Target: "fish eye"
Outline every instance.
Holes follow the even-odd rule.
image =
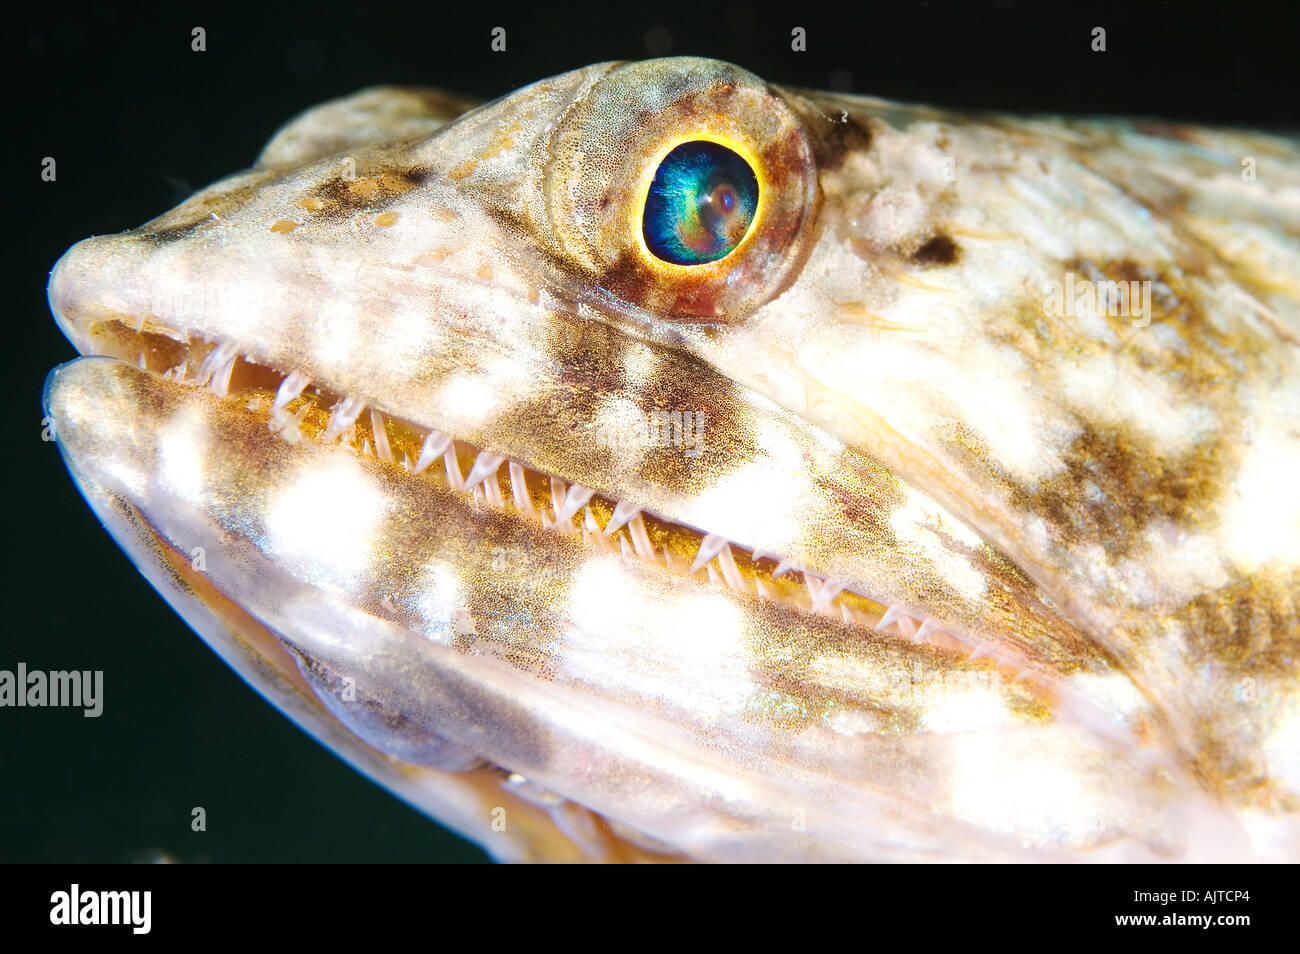
[[[751,165],[735,151],[712,141],[689,141],[676,146],[660,162],[646,196],[642,224],[646,247],[659,259],[677,265],[702,265],[727,257],[742,243],[754,221],[760,197],[758,180]]]
[[[817,165],[805,115],[822,136],[828,119],[796,96],[790,97],[735,65],[682,57],[606,65],[546,132],[536,205],[550,231],[548,239],[568,270],[584,273],[588,285],[600,288],[611,307],[626,306],[642,322],[736,324],[788,286],[813,248],[820,197]]]

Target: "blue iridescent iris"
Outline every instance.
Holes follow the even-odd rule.
[[[643,232],[647,247],[659,259],[679,265],[701,265],[720,259],[731,253],[741,242],[750,228],[758,205],[759,187],[754,171],[740,155],[724,146],[708,141],[690,141],[676,147],[660,162],[646,199],[643,218]]]

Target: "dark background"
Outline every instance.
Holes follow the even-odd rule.
[[[78,709],[0,709],[0,860],[123,861],[165,856],[181,861],[483,860],[484,855],[360,777],[292,726],[224,666],[157,597],[98,526],[64,471],[54,445],[40,441],[40,387],[47,369],[74,356],[48,316],[44,295],[48,270],[66,247],[84,236],[131,228],[173,206],[195,188],[249,164],[276,127],[309,105],[380,82],[435,85],[490,98],[554,73],[602,60],[688,53],[733,60],[772,81],[964,108],[1145,115],[1277,129],[1297,127],[1296,14],[1278,5],[1092,4],[1076,9],[1006,0],[955,5],[852,3],[845,12],[807,3],[772,9],[746,3],[510,7],[431,0],[420,4],[321,3],[232,10],[229,4],[113,7],[24,4],[7,13],[7,104],[19,117],[6,139],[5,373],[4,617],[0,625],[0,669],[104,669],[106,705],[100,719],[84,719]],[[208,832],[190,832],[190,808],[207,808]],[[490,29],[507,28],[507,53],[489,51]],[[789,50],[793,26],[807,28],[808,52]],[[1107,52],[1090,51],[1092,27],[1107,28]],[[207,29],[207,52],[190,51],[192,27]],[[40,181],[44,156],[57,158],[57,182]]]

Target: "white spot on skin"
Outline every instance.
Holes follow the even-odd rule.
[[[623,369],[626,382],[628,387],[638,387],[652,381],[661,363],[655,351],[644,344],[636,343],[628,348],[623,358]]]
[[[527,400],[533,393],[537,382],[530,377],[533,369],[508,353],[482,356],[474,370],[468,370],[451,378],[440,389],[433,403],[442,430],[455,435],[473,434],[520,401]]]
[[[453,433],[474,433],[494,416],[498,408],[497,396],[491,378],[485,375],[465,374],[452,378],[439,392],[436,402],[445,423],[445,429]]]
[[[1008,721],[1008,712],[990,672],[951,672],[926,706],[922,720],[925,730],[939,732],[960,732],[985,729],[1004,724]],[[984,685],[975,677],[985,677]],[[954,679],[959,676],[972,678]]]
[[[1109,354],[1080,357],[1078,362],[1062,362],[1059,369],[1065,398],[1072,406],[1082,409],[1087,419],[1128,428],[1148,436],[1167,454],[1178,454],[1188,449],[1202,436],[1214,429],[1214,417],[1207,409],[1176,394],[1168,379],[1159,374],[1122,366]]]
[[[647,412],[630,399],[614,393],[601,401],[593,414],[591,427],[593,432],[591,437],[598,445],[608,448],[621,458],[628,457],[628,465],[633,466],[643,458],[649,447],[649,421]]]
[[[1135,605],[1146,606],[1189,599],[1197,593],[1218,589],[1229,582],[1217,541],[1211,536],[1200,533],[1190,533],[1166,521],[1156,521],[1147,526],[1143,533],[1143,545],[1135,556],[1118,561],[1113,568],[1113,579],[1122,580]],[[1101,555],[1094,558],[1094,564],[1098,569],[1097,579],[1101,579],[1105,563],[1104,550]]]
[[[1268,427],[1262,426],[1247,449],[1232,490],[1225,495],[1226,505],[1224,528],[1227,555],[1247,573],[1268,565],[1274,569],[1300,566],[1300,496],[1296,492],[1296,477],[1300,472],[1300,443],[1275,424]]]
[[[570,592],[570,625],[565,641],[556,650],[567,674],[596,688],[665,702],[709,721],[743,708],[754,687],[750,677],[745,646],[743,612],[725,593],[711,593],[705,587],[677,584],[666,590],[653,585],[646,578],[629,574],[622,558],[611,555],[592,558],[579,570]]]
[[[159,448],[162,482],[169,491],[187,502],[198,504],[202,502],[204,484],[203,463],[208,450],[207,426],[198,407],[187,407],[178,413],[168,422],[159,438]]]
[[[270,556],[310,582],[348,589],[355,587],[374,558],[372,547],[375,534],[387,510],[385,495],[365,475],[356,459],[340,454],[325,463],[314,463],[284,488],[270,506],[266,518],[266,538],[264,546]]]
[[[894,429],[925,446],[937,421],[950,419],[953,408],[1001,464],[1028,481],[1046,478],[1063,468],[1062,460],[1047,449],[1069,443],[1068,425],[1044,418],[1041,396],[1029,387],[1024,360],[1018,353],[982,338],[950,344],[964,355],[958,373],[950,356],[917,349],[919,341],[928,341],[947,330],[934,326],[933,298],[920,294],[900,301],[888,320],[922,329],[917,333],[888,332],[873,337],[869,329],[845,322],[812,355],[801,360],[806,368],[816,368],[820,384],[881,415]],[[904,307],[907,301],[914,301],[915,310]]]
[[[1096,806],[1091,793],[1079,784],[1078,767],[1070,763],[1070,748],[1050,739],[1024,736],[1013,737],[994,730],[965,733],[949,748],[951,764],[947,787],[954,816],[970,823],[1037,842],[1056,843],[1062,838],[1062,824],[1096,817]]]
[[[459,577],[454,568],[448,564],[440,561],[429,564],[421,582],[420,595],[416,603],[416,608],[424,624],[424,634],[433,641],[444,643],[452,643],[455,634],[456,614],[464,608],[464,597]]]
[[[799,448],[782,432],[773,431],[756,434],[756,442],[766,453],[766,458],[745,466],[726,476],[688,503],[683,522],[709,529],[712,533],[775,553],[789,553],[801,541],[819,506],[806,473],[806,465]],[[756,527],[761,527],[762,539],[753,540]],[[703,446],[708,447],[707,418]]]
[[[354,361],[357,351],[361,346],[359,335],[364,323],[360,321],[352,303],[325,298],[320,304],[315,316],[319,324],[309,340],[315,359],[315,366],[330,369],[345,366]]]

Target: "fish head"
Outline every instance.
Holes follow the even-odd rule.
[[[88,501],[148,579],[244,678],[343,758],[504,859],[886,860],[1251,857],[1295,851],[1297,702],[1296,545],[1224,495],[1229,468],[1259,467],[1251,447],[1208,437],[1233,414],[1251,415],[1274,461],[1296,453],[1296,350],[1288,287],[1229,316],[1203,305],[1242,276],[1206,260],[1191,217],[1163,217],[1114,182],[1160,192],[1123,161],[1154,144],[1131,131],[962,118],[870,100],[780,89],[729,63],[677,58],[580,68],[473,109],[447,95],[380,88],[306,112],[274,137],[253,169],[217,183],[141,228],[76,244],[50,275],[50,308],[82,358],[51,373],[45,397],[66,462]],[[1121,260],[1132,274],[1166,276],[1158,327],[1183,325],[1183,355],[1154,333],[1126,349],[1103,312],[1057,321],[1041,285],[1071,268],[1096,279]],[[1227,329],[1213,341],[1185,334],[1190,320]],[[1293,525],[1296,505],[1272,503],[1273,523]],[[1119,381],[1134,390],[1120,401],[1094,393]]]

